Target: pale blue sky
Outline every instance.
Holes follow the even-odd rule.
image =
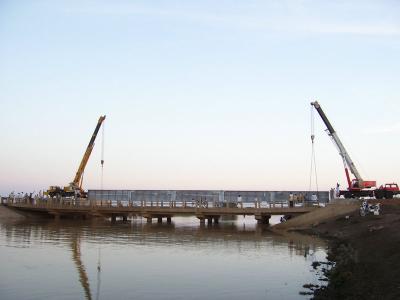
[[[399,94],[400,64],[400,2],[396,1],[47,1],[0,1],[0,193],[40,190],[52,185],[64,185],[71,181],[99,116],[106,113],[105,162],[104,187],[129,189],[164,188],[289,190],[308,189],[310,158],[310,101],[318,99],[365,177],[383,183],[387,181],[399,181],[400,117]],[[340,156],[324,131],[323,122],[316,118],[316,149],[320,189],[327,189],[338,182],[346,184]],[[85,188],[100,188],[100,135],[85,174]]]

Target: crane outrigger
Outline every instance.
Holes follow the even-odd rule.
[[[348,185],[347,190],[338,192],[340,197],[342,195],[346,198],[364,197],[389,198],[393,198],[393,195],[400,193],[397,183],[388,183],[377,188],[376,181],[364,180],[340,139],[318,102],[314,100],[311,104],[317,111],[327,128],[328,135],[330,136],[337,147],[344,164],[345,172]],[[350,171],[355,178],[353,179],[350,178]]]
[[[58,196],[65,197],[69,197],[74,196],[83,198],[86,197],[86,193],[82,187],[83,175],[86,166],[89,159],[95,143],[94,143],[97,136],[99,130],[106,117],[105,115],[99,117],[97,124],[87,147],[79,166],[77,171],[73,180],[69,185],[62,188],[59,186],[52,186],[47,190],[47,194],[51,197]],[[102,158],[101,163],[103,166],[104,161]]]

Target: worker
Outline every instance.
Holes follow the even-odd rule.
[[[289,207],[293,207],[294,205],[294,196],[291,192],[289,195]]]
[[[314,192],[311,196],[311,202],[317,202],[318,200],[318,198],[316,194]]]
[[[337,183],[336,188],[336,197],[338,197],[339,199],[340,195],[340,185],[341,184]]]
[[[304,201],[304,197],[303,193],[300,193],[298,197],[298,201],[302,203]]]
[[[237,205],[241,206],[239,207],[242,208],[243,208],[242,198],[243,197],[239,194],[237,198]]]
[[[256,209],[257,207],[260,208],[260,202],[258,201],[258,197],[255,197],[254,201]]]

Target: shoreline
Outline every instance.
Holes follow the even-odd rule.
[[[361,217],[358,210],[346,215],[335,218],[308,228],[293,230],[322,238],[328,241],[328,267],[321,265],[323,272],[328,280],[328,285],[311,289],[314,295],[313,299],[400,299],[400,203],[394,202],[382,203],[380,214],[376,216],[371,214]]]

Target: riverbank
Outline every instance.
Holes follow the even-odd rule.
[[[325,272],[329,281],[329,284],[314,291],[314,299],[400,299],[400,200],[382,201],[380,216],[370,215],[361,218],[358,211],[319,224],[303,231],[320,237],[329,239],[329,251],[328,260],[336,265],[330,270]],[[325,265],[325,269],[329,269],[330,265]]]

